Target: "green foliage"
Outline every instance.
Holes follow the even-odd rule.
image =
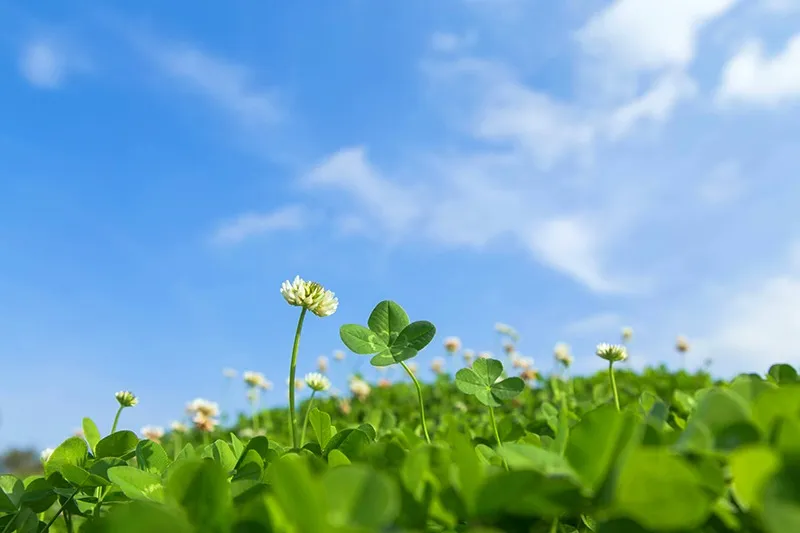
[[[771,533],[800,531],[800,384],[794,367],[774,365],[766,376],[742,375],[726,383],[713,383],[709,376],[649,368],[638,374],[622,369],[616,372],[621,410],[616,409],[606,373],[568,379],[552,375],[527,385],[518,377],[505,377],[500,360],[478,358],[473,365],[422,387],[417,381],[374,388],[367,399],[353,400],[349,410],[340,410],[339,399],[321,399],[308,413],[312,437],[302,448],[292,448],[284,411],[265,412],[270,434],[240,439],[230,431],[165,436],[162,444],[138,438],[132,431],[117,431],[103,438],[92,420],[83,419],[84,438],[70,437],[57,447],[43,466],[44,475],[0,475],[0,532],[147,533],[158,531],[184,533],[558,532],[601,533]],[[428,322],[411,322],[400,306],[387,300],[375,307],[365,326],[343,325],[340,338],[353,352],[371,356],[377,366],[401,363],[431,343],[436,329]],[[431,425],[430,440],[422,437],[425,413],[418,408],[424,400]]]

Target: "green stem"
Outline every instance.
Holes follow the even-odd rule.
[[[495,437],[498,444],[498,449],[502,448],[503,446],[502,442],[500,438],[493,407],[489,406],[490,419]],[[503,458],[503,463],[506,470],[509,470],[509,466],[504,456]]]
[[[177,459],[177,457],[181,449],[181,437],[180,432],[174,431],[173,434],[173,439],[174,449],[173,451],[174,459]]]
[[[118,424],[121,413],[124,408],[121,404],[117,411],[114,419],[111,431],[112,435],[115,432]]]
[[[296,372],[297,356],[300,338],[304,321],[307,311],[306,307],[303,307],[298,322],[293,347],[290,367],[289,380],[289,419],[290,431],[293,447],[298,448],[298,444],[295,423],[295,386]]]
[[[203,431],[203,442],[205,447],[209,446],[210,444],[210,435],[208,431]]]
[[[425,415],[423,397],[422,390],[419,382],[417,379],[405,363],[404,361],[401,361],[400,364],[411,378],[415,386],[417,392],[420,409],[423,430],[427,443],[430,444],[431,440],[428,432],[426,420]]]
[[[309,417],[309,413],[313,406],[314,398],[316,391],[312,391],[312,393],[309,401],[309,405],[306,411],[301,436],[300,443],[301,447],[304,444],[305,440],[306,431]]]
[[[10,528],[14,525],[19,516],[19,512],[18,512],[14,514],[12,519],[8,522],[4,528],[3,527],[2,533],[8,533],[12,530]]]
[[[550,530],[550,533],[558,533],[559,519],[558,517],[553,520]]]
[[[258,434],[260,428],[259,425],[258,415],[259,411],[259,404],[258,397],[259,396],[254,396],[254,399],[252,403],[252,424],[254,433]],[[257,395],[258,393],[256,390],[255,393]]]
[[[59,509],[53,517],[46,525],[42,532],[43,533],[49,530],[49,529],[58,518],[63,511],[64,513],[66,507],[78,492],[78,489],[76,489]],[[68,529],[71,525],[67,521]]]
[[[613,361],[609,361],[609,375],[615,401],[615,404],[618,412],[621,410],[620,405],[617,387],[614,373],[613,368]]]

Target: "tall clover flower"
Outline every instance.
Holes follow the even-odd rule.
[[[613,392],[617,410],[620,411],[620,406],[619,397],[612,365],[616,362],[621,362],[626,360],[628,356],[626,348],[621,345],[612,345],[603,343],[598,345],[596,349],[596,355],[601,358],[607,360],[609,363],[609,377]]]
[[[115,393],[115,397],[119,404],[119,407],[116,413],[112,426],[111,433],[114,433],[118,424],[119,418],[123,409],[137,405],[138,399],[131,391],[120,391]]]
[[[301,446],[304,442],[308,421],[308,416],[313,406],[316,393],[326,391],[330,388],[331,384],[330,380],[322,374],[317,372],[307,373],[305,377],[305,384],[308,385],[312,392],[306,412],[303,425],[300,442]]]
[[[297,275],[293,281],[285,281],[281,287],[281,294],[288,303],[293,306],[302,307],[296,330],[291,359],[289,377],[289,383],[295,383],[296,376],[297,352],[305,316],[308,310],[320,317],[331,316],[338,309],[338,301],[333,292],[324,288],[321,284],[311,281],[305,281]],[[295,423],[295,387],[289,386],[289,421],[291,438],[294,448],[299,447]]]

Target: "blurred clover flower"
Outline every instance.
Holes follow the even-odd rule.
[[[336,361],[340,361],[344,360],[345,356],[345,352],[341,350],[336,350],[334,353],[334,358]]]
[[[178,421],[173,421],[170,426],[172,431],[178,433],[184,433],[188,430],[187,426],[183,423]]]
[[[45,463],[46,463],[54,451],[54,449],[52,448],[45,448],[45,449],[41,451],[40,456],[41,461]]]
[[[164,436],[165,432],[163,427],[158,426],[144,426],[140,431],[143,437],[157,443],[160,443],[160,439]]]
[[[328,359],[325,355],[320,355],[317,359],[317,368],[320,373],[326,373],[328,369],[329,360]]]
[[[444,340],[444,347],[446,351],[450,354],[457,352],[461,347],[461,341],[459,337],[452,336],[448,337]]]
[[[267,381],[262,373],[253,371],[245,371],[243,374],[243,379],[247,386],[253,388],[260,387]]]
[[[554,355],[555,359],[565,367],[568,368],[570,367],[573,361],[573,357],[570,353],[570,346],[565,343],[557,343],[554,349]]]
[[[627,342],[630,341],[633,335],[633,329],[630,327],[623,327],[621,331],[621,337],[623,342]]]
[[[237,372],[235,369],[231,368],[224,368],[222,372],[224,377],[228,379],[233,379],[237,377]]]
[[[281,287],[281,293],[286,301],[291,305],[305,308],[320,317],[326,317],[332,315],[337,309],[338,305],[338,301],[333,292],[327,290],[320,284],[316,282],[304,280],[297,275],[293,281],[285,281]]]
[[[368,383],[363,380],[359,378],[355,378],[350,381],[349,386],[351,393],[357,397],[360,401],[364,401],[369,395],[371,391],[371,388]]]
[[[443,371],[444,365],[444,361],[440,358],[435,358],[431,363],[431,368],[434,373],[439,374]]]
[[[681,353],[685,353],[689,351],[690,346],[688,340],[683,336],[678,336],[676,340],[676,350]]]

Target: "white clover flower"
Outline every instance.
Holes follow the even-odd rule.
[[[317,367],[319,372],[322,373],[326,373],[328,369],[328,365],[329,361],[327,357],[324,355],[320,355],[317,359]]]
[[[250,387],[259,387],[267,380],[262,373],[253,371],[244,371],[243,374],[243,379],[246,384]]]
[[[132,407],[138,404],[138,399],[131,391],[120,391],[115,393],[115,397],[119,403],[123,407]]]
[[[334,358],[336,361],[340,361],[344,360],[345,356],[345,352],[341,350],[336,350],[334,353]]]
[[[676,342],[676,350],[681,353],[685,353],[685,352],[689,351],[689,343],[687,339],[683,336],[678,336]]]
[[[445,361],[440,358],[435,358],[431,363],[431,368],[433,372],[438,374],[442,372],[444,367],[444,362]]]
[[[305,375],[305,382],[312,390],[316,392],[320,392],[325,391],[330,388],[331,384],[329,379],[325,376],[320,373],[313,372]]]
[[[232,368],[224,368],[222,372],[224,377],[228,379],[232,379],[236,378],[237,374],[236,370]]]
[[[446,338],[443,343],[446,351],[450,354],[457,352],[461,347],[461,341],[459,337],[452,336]]]
[[[412,372],[411,373],[416,375],[418,368],[418,366],[416,362],[411,362],[407,364],[408,369]]]
[[[511,338],[515,341],[519,339],[518,333],[512,326],[502,323],[495,323],[495,331],[501,334],[501,335],[505,335]]]
[[[371,388],[368,383],[358,378],[355,378],[350,381],[350,391],[357,397],[362,401],[370,394]]]
[[[478,357],[484,359],[488,359],[492,358],[493,354],[490,352],[482,352],[478,354]]]
[[[198,430],[205,432],[210,432],[214,430],[218,423],[216,419],[211,416],[207,416],[200,412],[197,412],[193,419],[193,423]]]
[[[273,386],[272,382],[265,378],[258,384],[258,388],[264,391],[268,391],[272,390]]]
[[[246,427],[242,428],[239,432],[239,436],[243,438],[251,438],[256,435],[252,427]]]
[[[465,349],[462,354],[464,360],[467,364],[471,363],[475,356],[475,351],[470,349]]]
[[[338,306],[338,301],[333,292],[325,289],[321,284],[311,281],[306,281],[297,276],[293,281],[285,281],[281,287],[281,293],[286,301],[291,305],[305,308],[320,317],[324,317],[332,315],[336,310]]]
[[[179,433],[185,433],[188,429],[186,425],[178,421],[173,421],[170,425],[172,431]]]
[[[219,407],[217,403],[200,398],[197,398],[188,403],[186,409],[189,414],[199,414],[206,417],[214,417],[219,415]]]
[[[305,382],[301,379],[296,377],[295,382],[295,390],[299,391],[303,389],[305,385]],[[289,386],[289,378],[286,379],[286,383],[287,389]]]
[[[564,343],[557,343],[554,349],[554,355],[556,360],[568,368],[573,363],[573,358],[570,353],[570,346]]]
[[[164,429],[159,426],[146,426],[141,428],[140,432],[142,436],[150,440],[158,443],[165,433]]]
[[[626,348],[621,345],[613,345],[602,343],[597,346],[596,351],[597,356],[610,362],[620,362],[625,360],[628,356]]]
[[[632,338],[633,334],[633,329],[630,327],[623,327],[621,331],[621,337],[623,342],[627,342],[628,341]]]
[[[40,456],[41,461],[45,463],[46,463],[54,451],[54,449],[52,448],[45,448],[45,449],[41,451]]]

